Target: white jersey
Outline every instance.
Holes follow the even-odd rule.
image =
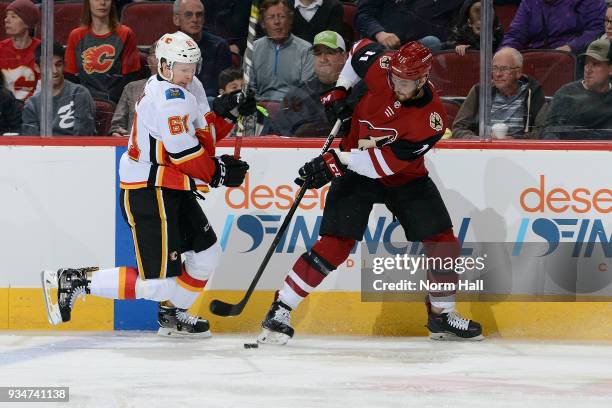
[[[157,76],[152,76],[146,83],[143,94],[136,104],[134,118],[127,151],[122,155],[119,168],[120,184],[122,189],[133,189],[157,186],[181,190],[190,190],[196,188],[195,178],[209,183],[217,166],[210,156],[214,154],[215,137],[221,127],[223,138],[230,131],[233,125],[209,112],[202,113],[203,109],[194,95],[185,88],[164,80]]]

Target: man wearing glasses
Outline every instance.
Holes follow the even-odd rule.
[[[266,36],[255,41],[253,53],[253,64],[250,77],[251,81],[250,87],[256,92],[258,98],[268,100],[281,101],[292,86],[300,86],[313,77],[313,56],[310,50],[312,44],[290,33],[293,20],[293,10],[285,0],[263,0],[260,6],[260,23]]]
[[[179,30],[187,34],[196,41],[203,56],[202,61],[202,65],[197,77],[203,84],[207,96],[212,97],[217,96],[218,88],[218,78],[221,71],[227,68],[231,65],[231,55],[228,43],[222,38],[211,33],[204,28],[204,6],[200,0],[175,0],[173,6],[173,21]]]
[[[533,130],[536,118],[545,101],[544,92],[538,82],[522,73],[523,57],[515,48],[506,47],[501,49],[494,55],[492,63],[492,93],[491,126],[498,123],[507,125],[507,138],[528,138]],[[479,84],[476,84],[469,92],[456,117],[452,127],[453,137],[466,139],[479,138],[478,132],[479,126],[478,114],[479,110]]]

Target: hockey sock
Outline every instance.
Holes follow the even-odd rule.
[[[340,264],[346,260],[355,242],[353,239],[328,236],[323,236],[314,244],[310,251],[301,255],[287,275],[282,288],[278,293],[278,299],[293,309],[297,307],[302,300],[319,285],[328,274],[337,268]]]
[[[167,298],[175,306],[179,308],[187,309],[192,306],[202,292],[208,280],[200,280],[190,275],[184,267],[180,276],[175,279],[175,284],[173,289]]]
[[[442,313],[447,313],[454,310],[455,306],[455,298],[458,276],[454,269],[435,268],[429,270],[427,275],[429,283],[444,284],[453,284],[454,290],[448,290],[430,291],[429,296],[432,307],[442,309]],[[445,265],[447,259],[456,259],[460,254],[460,243],[454,235],[451,228],[422,241],[428,258],[442,259],[441,265]],[[434,262],[435,265],[440,262]]]

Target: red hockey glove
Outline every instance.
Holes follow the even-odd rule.
[[[299,169],[299,178],[295,181],[300,185],[306,182],[308,188],[313,188],[317,189],[325,185],[336,177],[344,175],[347,170],[346,166],[342,164],[336,152],[333,149],[319,156],[306,163],[304,166]]]
[[[346,99],[348,95],[346,88],[342,87],[335,87],[322,94],[320,98],[321,102],[324,106],[327,118],[330,123],[333,124],[339,119],[342,124],[341,129],[344,131],[348,131],[352,114],[352,110],[347,103]]]

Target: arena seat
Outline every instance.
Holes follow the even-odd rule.
[[[461,106],[459,102],[455,100],[447,98],[442,98],[442,103],[446,113],[447,113],[448,119],[447,128],[451,128],[457,114]]]
[[[138,47],[148,47],[157,40],[164,34],[168,32],[175,32],[176,28],[172,20],[173,16],[173,2],[161,1],[144,1],[142,2],[130,3],[124,6],[121,15],[121,23],[127,25],[134,31],[136,38]]]
[[[107,136],[111,125],[112,118],[115,110],[115,105],[112,101],[95,99],[95,121],[96,131],[98,136]]]
[[[430,74],[430,80],[435,86],[440,96],[459,96],[466,97],[472,86],[479,82],[480,59],[480,55],[479,51],[469,51],[463,56],[458,55],[453,49],[446,51],[441,51],[434,54],[432,68]]]
[[[343,19],[342,30],[341,34],[345,40],[349,42],[348,46],[358,39],[359,39],[359,34],[356,30],[354,26],[354,20],[357,8],[354,3],[343,2]]]
[[[61,2],[55,2],[53,7],[54,21],[54,41],[66,46],[70,32],[81,25],[81,17],[83,5],[83,1],[63,1]],[[36,36],[41,38],[42,21],[39,21],[36,28]]]
[[[571,53],[558,50],[527,50],[522,52],[523,58],[523,72],[536,80],[541,84],[546,96],[552,96],[562,86],[575,80],[576,60],[575,56]]]
[[[505,33],[509,30],[511,23],[518,8],[518,5],[509,4],[507,5],[494,5],[495,12],[499,19]]]

